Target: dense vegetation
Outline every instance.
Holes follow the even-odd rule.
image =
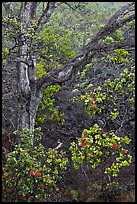
[[[57,202],[64,201],[75,202],[79,201],[94,202],[105,201],[110,202],[115,200],[122,201],[134,201],[134,188],[128,190],[133,178],[129,178],[125,183],[120,180],[128,170],[134,175],[135,121],[135,77],[134,48],[123,44],[130,39],[134,40],[134,19],[100,40],[103,46],[89,63],[83,63],[82,68],[68,80],[51,84],[47,77],[47,83],[42,92],[43,93],[36,116],[34,133],[24,127],[23,131],[14,129],[10,130],[3,128],[3,153],[2,196],[3,202],[32,202],[30,201]],[[48,76],[52,73],[66,65],[70,60],[75,58],[79,50],[83,50],[100,31],[106,24],[110,18],[123,6],[128,2],[57,2],[57,5],[49,20],[44,24],[43,29],[39,32],[35,34],[35,29],[38,22],[37,18],[32,21],[30,26],[27,31],[29,49],[28,53],[36,52],[36,78],[40,84],[44,76]],[[3,69],[6,70],[6,66],[13,60],[17,61],[18,47],[12,47],[13,41],[19,40],[20,30],[20,22],[17,23],[13,18],[8,17],[3,6],[3,23],[4,27],[3,36],[3,46],[2,51]],[[21,2],[12,2],[15,13],[15,15],[19,15],[19,7]],[[40,15],[47,5],[47,2],[40,2],[38,12]],[[119,46],[113,49],[111,49],[115,43],[117,45],[121,43],[124,47]],[[124,198],[119,197],[126,194],[130,195]],[[8,32],[15,28],[16,33]],[[17,138],[22,138],[18,143]]]

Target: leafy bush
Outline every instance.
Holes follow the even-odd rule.
[[[111,57],[111,55],[108,55],[108,57],[114,64],[118,64],[122,63],[129,62],[128,58],[126,57],[129,55],[128,51],[127,51],[123,49],[116,49],[115,51],[114,49],[114,53]]]
[[[48,68],[53,67],[57,66],[67,60],[75,56],[76,53],[73,50],[73,45],[71,39],[71,34],[72,36],[71,31],[63,29],[62,27],[60,32],[59,26],[54,23],[54,26],[50,27],[45,26],[43,30],[40,33],[37,40],[41,44],[41,48],[39,50],[39,56],[46,60],[45,63],[45,69],[50,69]]]
[[[78,138],[77,142],[72,142],[70,148],[73,163],[75,169],[83,169],[85,163],[91,164],[91,169],[95,169],[99,166],[102,171],[102,190],[107,189],[106,184],[111,185],[114,178],[118,176],[118,174],[122,168],[130,165],[132,161],[132,156],[128,153],[129,151],[126,146],[132,141],[128,136],[122,136],[126,134],[125,133],[118,135],[117,130],[121,133],[128,121],[133,119],[135,96],[135,67],[131,67],[133,68],[126,69],[121,73],[119,77],[111,81],[110,79],[106,80],[102,86],[97,86],[95,89],[91,83],[88,87],[90,91],[81,96],[81,98],[85,104],[86,109],[89,115],[92,117],[102,116],[102,120],[105,122],[102,128],[97,124],[93,124],[95,125],[89,129],[83,130],[81,138]],[[114,194],[111,191],[110,194]],[[113,121],[113,124],[110,122]]]
[[[61,88],[61,86],[59,85],[50,85],[52,86],[48,86],[45,90],[44,88],[43,95],[43,97],[40,103],[38,113],[37,112],[36,124],[43,124],[46,119],[53,120],[51,121],[56,121],[60,124],[63,124],[64,122],[64,113],[60,113],[58,109],[59,108],[54,107],[55,105],[55,101],[54,96]]]
[[[15,150],[7,154],[7,162],[3,168],[2,183],[2,198],[5,203],[5,201],[12,202],[19,201],[19,199],[29,201],[32,199],[36,200],[48,197],[51,193],[53,189],[57,191],[57,182],[62,178],[63,174],[67,167],[66,167],[68,160],[64,153],[65,152],[50,148],[45,152],[43,145],[40,142],[38,146],[32,146],[31,140],[32,136],[31,132],[26,129],[24,129],[23,139],[21,143],[15,146]],[[35,136],[34,141],[40,140],[41,136],[40,132],[36,129],[37,133]],[[17,130],[15,134],[20,134]]]
[[[124,40],[123,33],[124,32],[120,29],[118,29],[112,34],[107,36],[102,42],[105,44],[113,43],[117,41],[119,42]]]
[[[99,116],[104,122],[104,127],[106,130],[110,129],[111,131],[112,126],[112,124],[115,131],[119,130],[119,131],[124,133],[125,129],[124,129],[127,123],[129,127],[129,122],[133,120],[134,119],[135,103],[135,67],[133,67],[128,70],[129,69],[124,69],[124,71],[120,73],[119,77],[114,79],[114,80],[107,79],[102,86],[103,87],[99,86],[95,88],[93,86],[89,87],[89,92],[85,93],[85,95],[82,95],[81,98],[85,104],[87,112],[91,117],[95,116]]]
[[[78,138],[78,142],[72,142],[71,145],[70,150],[72,155],[72,159],[74,163],[74,167],[75,169],[79,169],[79,168],[84,161],[89,162],[87,163],[91,164],[91,168],[96,168],[100,165],[102,164],[103,166],[102,168],[103,174],[113,175],[111,176],[116,177],[121,168],[121,167],[125,167],[130,165],[132,157],[129,153],[128,155],[128,151],[125,147],[125,144],[129,144],[131,140],[126,136],[124,137],[119,137],[111,131],[107,132],[102,132],[102,130],[96,123],[93,127],[88,130],[86,128],[82,133],[82,137]]]

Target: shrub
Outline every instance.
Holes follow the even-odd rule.
[[[126,167],[130,165],[132,161],[132,157],[128,152],[127,148],[125,146],[129,144],[131,140],[126,136],[124,137],[119,137],[112,131],[107,132],[103,132],[101,128],[96,124],[88,130],[86,129],[82,132],[82,136],[80,139],[79,137],[77,142],[72,142],[70,148],[73,164],[75,169],[79,169],[80,168],[82,169],[83,164],[86,163],[90,164],[92,169],[96,169],[99,165],[102,170],[103,175],[102,182],[102,186],[104,185],[104,181],[109,183],[110,182],[111,182],[113,178],[117,177],[117,176],[119,172],[122,167]]]
[[[106,130],[110,129],[111,131],[112,127],[115,131],[123,132],[124,134],[129,130],[130,138],[132,133],[131,128],[129,129],[130,121],[134,121],[135,101],[135,67],[133,67],[128,70],[129,69],[124,69],[124,71],[120,73],[119,77],[112,80],[109,79],[104,82],[102,86],[99,86],[95,88],[91,86],[91,88],[88,93],[85,93],[85,94],[81,96],[81,101],[82,99],[85,105],[86,109],[86,110],[91,117],[98,117],[103,120],[105,124],[104,127]],[[94,99],[94,101],[91,101],[91,98]],[[126,132],[125,128],[127,128]],[[94,109],[93,107],[94,104]]]
[[[110,79],[106,80],[102,86],[97,86],[95,89],[91,84],[88,88],[89,92],[82,95],[81,98],[85,104],[86,110],[90,116],[96,118],[101,118],[105,122],[101,129],[98,124],[94,124],[94,126],[89,129],[85,129],[82,133],[82,137],[78,138],[77,142],[72,142],[70,148],[73,164],[75,169],[79,169],[83,170],[84,164],[91,164],[91,169],[95,169],[99,166],[102,171],[102,187],[101,192],[105,191],[110,183],[111,186],[113,179],[118,176],[118,174],[122,168],[130,165],[132,161],[132,157],[129,153],[129,151],[126,146],[132,141],[125,134],[125,125],[133,119],[135,96],[135,66],[129,69],[126,69],[121,73],[119,77],[111,81]],[[123,50],[115,50],[117,54],[123,53]],[[120,60],[120,55],[116,58]]]
[[[38,199],[47,198],[51,194],[53,189],[57,191],[57,182],[62,178],[63,174],[67,167],[68,160],[63,151],[61,151],[49,148],[46,153],[43,146],[41,143],[37,146],[35,144],[32,148],[31,140],[32,136],[31,132],[26,129],[24,129],[23,139],[20,144],[16,145],[13,152],[8,153],[7,158],[7,162],[3,168],[2,183],[2,197],[3,201],[14,202],[20,200],[30,201],[32,199],[36,200]],[[37,133],[35,136],[34,140],[39,140],[41,136],[37,129]],[[20,134],[17,130],[15,134]]]
[[[91,165],[91,169],[95,169],[99,166],[102,172],[102,179],[101,183],[102,187],[100,193],[104,193],[109,184],[111,185],[111,184],[116,176],[117,177],[119,172],[122,167],[126,167],[130,165],[132,161],[132,157],[125,146],[129,144],[131,140],[126,136],[124,137],[119,137],[112,131],[107,132],[103,132],[101,128],[96,124],[93,127],[88,130],[86,129],[82,132],[82,136],[80,139],[79,137],[77,142],[72,142],[70,148],[74,168],[77,169],[81,168],[82,171],[83,169],[83,164],[87,163]],[[115,193],[111,191],[109,196],[108,194],[108,197],[113,197],[111,194]]]

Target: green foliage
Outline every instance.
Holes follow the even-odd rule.
[[[113,131],[105,132],[101,132],[101,129],[96,123],[93,127],[88,130],[86,128],[82,133],[82,137],[78,138],[78,142],[72,142],[71,145],[70,150],[72,155],[72,159],[74,163],[74,168],[79,170],[79,166],[85,161],[90,164],[91,164],[91,168],[96,168],[101,164],[103,164],[103,168],[104,174],[110,174],[114,177],[116,177],[122,166],[123,167],[128,166],[130,165],[132,156],[128,154],[128,150],[124,148],[123,147],[124,144],[129,144],[131,140],[126,136],[122,138],[123,137],[118,137]],[[115,158],[115,163],[113,162],[110,166],[111,159],[110,161],[111,156]]]
[[[45,63],[43,59],[42,59],[38,62],[40,63],[37,63],[36,77],[38,79],[45,75],[46,74],[45,67]]]
[[[107,116],[108,114],[111,118],[119,120],[119,124],[121,122],[120,119],[119,115],[123,115],[123,108],[129,108],[128,109],[129,112],[133,110],[134,110],[135,96],[134,94],[135,90],[135,67],[132,67],[129,71],[126,69],[120,74],[119,78],[117,78],[111,81],[110,79],[106,80],[101,88],[99,85],[98,87],[93,89],[91,85],[91,87],[92,91],[81,96],[81,98],[85,104],[86,105],[86,109],[89,115],[92,116],[99,113],[103,113],[104,110]],[[124,107],[123,106],[123,101],[125,101],[126,106]],[[93,104],[97,104],[95,108],[92,108]],[[94,100],[94,102],[89,101],[92,97]],[[104,118],[105,118],[105,114],[104,113]]]
[[[129,55],[128,51],[127,51],[123,49],[116,49],[115,51],[114,49],[114,53],[111,57],[111,55],[108,55],[108,57],[114,64],[118,64],[122,63],[129,62],[128,58],[126,57]]]
[[[86,65],[84,70],[80,73],[80,80],[82,80],[86,78],[87,71],[90,69],[91,69],[91,63]]]
[[[116,130],[109,129],[108,132],[104,131],[96,124],[88,130],[87,129],[83,130],[81,138],[78,138],[77,142],[72,142],[70,148],[73,164],[75,169],[83,169],[83,164],[87,163],[91,165],[91,169],[95,169],[98,167],[102,170],[103,176],[102,181],[102,185],[104,181],[109,184],[107,186],[103,184],[103,192],[107,192],[106,195],[108,199],[115,196],[120,192],[120,188],[113,189],[113,183],[111,183],[112,179],[116,177],[122,168],[130,165],[132,161],[132,156],[128,152],[126,147],[131,141],[128,136],[122,137],[117,135],[115,132],[118,128],[121,129],[124,123],[123,119],[124,120],[129,119],[132,115],[134,110],[135,96],[135,67],[128,69],[124,69],[119,76],[113,80],[107,79],[102,86],[97,86],[96,88],[91,84],[88,85],[88,93],[81,95],[81,99],[85,104],[86,109],[88,113],[91,117],[96,116],[99,114],[103,116],[104,121],[108,123],[111,118],[119,125]],[[108,186],[110,185],[110,190]]]
[[[44,147],[40,142],[38,146],[32,146],[31,140],[32,136],[32,133],[26,129],[24,129],[23,139],[20,144],[16,145],[14,151],[7,154],[7,162],[3,168],[2,183],[3,197],[3,201],[13,202],[17,201],[19,197],[23,196],[26,201],[30,201],[32,199],[38,200],[43,198],[47,198],[53,190],[57,190],[57,187],[56,183],[62,178],[63,173],[67,167],[68,160],[64,152],[50,148],[46,153]],[[34,137],[34,142],[41,138],[41,134],[37,128],[36,130],[36,134]],[[19,131],[14,132],[18,135],[20,135]]]
[[[117,29],[113,35],[113,37],[114,37],[116,41],[123,41],[124,39],[123,35],[123,31],[121,29]]]
[[[37,115],[36,124],[39,123],[45,123],[43,122],[47,119],[53,120],[59,122],[59,124],[63,124],[64,122],[64,113],[60,113],[58,109],[54,107],[55,103],[55,99],[54,96],[61,88],[61,86],[59,85],[50,85],[52,86],[48,86],[45,90],[44,88],[44,92],[43,97],[40,103],[39,110]],[[44,112],[45,109],[47,112],[47,114],[42,112]]]
[[[108,44],[116,42],[120,42],[124,40],[123,33],[124,32],[120,29],[117,29],[113,34],[109,35],[102,41],[104,44]]]
[[[65,61],[71,58],[76,54],[73,50],[73,45],[71,39],[71,32],[68,31],[70,30],[66,30],[62,28],[61,32],[61,34],[59,30],[57,33],[58,28],[55,22],[53,27],[49,27],[45,26],[43,30],[40,33],[38,37],[38,42],[39,40],[42,44],[41,48],[39,50],[39,55],[43,57],[45,59],[47,59],[45,65],[46,69],[47,69],[51,66],[58,66],[61,62],[61,64]]]
[[[115,42],[112,36],[107,36],[103,41],[104,44],[109,44]]]
[[[2,53],[3,66],[4,65],[6,65],[7,59],[9,55],[9,50],[7,47],[3,48]]]
[[[6,65],[7,61],[7,60],[11,55],[11,51],[10,48],[12,47],[10,46],[15,44],[15,34],[18,38],[18,36],[20,32],[20,23],[15,21],[14,19],[8,16],[2,18],[2,30],[3,28],[2,36],[3,40],[2,53],[2,59],[3,65]],[[12,51],[16,52],[17,48],[16,47],[16,45]]]
[[[71,194],[72,198],[74,201],[78,201],[79,191],[77,190],[71,189]]]
[[[86,82],[79,83],[75,85],[75,88],[83,89],[85,87],[90,83],[88,81],[84,81]]]

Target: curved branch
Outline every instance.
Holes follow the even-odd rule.
[[[126,24],[126,23],[131,21],[135,18],[134,14],[130,16],[123,18],[123,15],[129,13],[128,12],[129,8],[129,12],[134,9],[131,7],[135,4],[131,3],[122,8],[121,10],[114,15],[102,30],[98,33],[97,34],[94,39],[83,48],[77,54],[71,61],[66,63],[61,69],[54,70],[50,72],[37,81],[37,85],[38,89],[41,89],[49,84],[59,84],[63,83],[71,78],[71,77],[76,75],[78,71],[82,71],[83,70],[85,65],[91,62],[92,58],[96,55],[102,55],[102,52],[106,52],[119,48],[127,48],[136,46],[134,40],[128,39],[125,40],[121,42],[117,42],[109,44],[106,45],[102,44],[100,40],[104,39],[107,35],[109,35],[119,28]],[[119,18],[122,16],[122,18],[120,21]],[[119,20],[115,21],[117,19]]]
[[[102,44],[99,44],[95,46],[93,46],[90,52],[86,54],[83,54],[83,57],[76,60],[72,62],[72,61],[68,63],[63,67],[60,69],[54,70],[51,72],[50,72],[37,81],[37,87],[38,89],[42,89],[48,86],[48,85],[59,84],[61,85],[62,84],[67,81],[71,79],[72,76],[77,75],[75,74],[79,71],[81,71],[84,69],[85,65],[91,62],[93,57],[95,57],[97,54],[98,58],[100,56],[102,57],[104,53],[110,51],[120,48],[124,48],[126,49],[130,47],[135,47],[135,42],[130,40],[131,39],[128,39],[122,42],[118,42],[106,45]]]
[[[44,9],[42,14],[38,21],[37,27],[35,29],[38,33],[42,28],[44,25],[48,20],[52,14],[55,8],[56,3],[55,5],[55,3],[57,2],[47,2],[47,6],[46,9]]]
[[[107,35],[112,33],[113,32],[117,29],[121,27],[128,22],[132,21],[135,17],[135,15],[133,14],[127,17],[123,18],[124,16],[128,14],[132,11],[134,10],[135,3],[133,2],[134,3],[130,3],[123,7],[111,17],[107,24],[99,31],[94,39],[86,45],[86,47],[90,46],[91,43],[95,43],[101,39],[104,39]],[[121,17],[121,21],[120,19]]]

